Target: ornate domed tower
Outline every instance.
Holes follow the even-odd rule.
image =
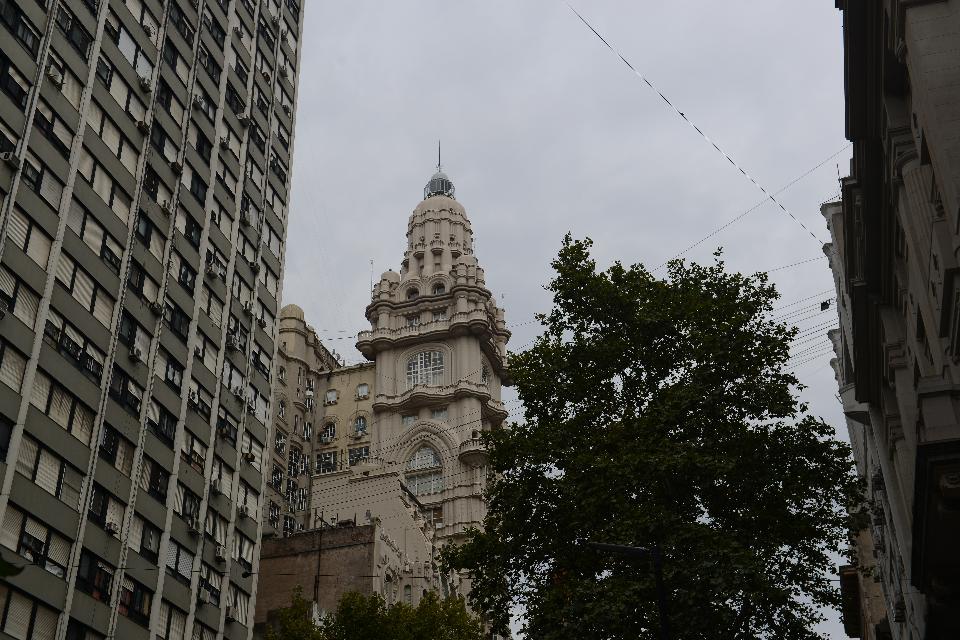
[[[365,311],[372,328],[359,334],[357,348],[376,365],[371,453],[386,466],[400,472],[408,488],[430,511],[438,537],[453,540],[469,526],[480,526],[487,507],[482,496],[486,478],[487,455],[479,440],[479,433],[501,427],[508,414],[501,400],[501,384],[509,384],[503,362],[510,333],[504,323],[504,314],[485,285],[484,272],[473,253],[473,234],[463,206],[455,200],[454,183],[439,169],[424,188],[424,199],[414,210],[408,222],[407,245],[400,272],[387,271],[373,289],[371,302]]]

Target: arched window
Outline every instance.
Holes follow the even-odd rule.
[[[406,485],[417,496],[436,494],[443,490],[443,480],[440,457],[432,447],[422,445],[409,459],[406,466]]]
[[[411,300],[416,299],[419,295],[419,291],[416,287],[412,287],[407,290],[406,294],[407,300]]]
[[[278,417],[283,418],[285,418],[286,404],[285,400],[280,400],[278,404]]]
[[[367,419],[363,416],[357,416],[354,423],[354,429],[355,435],[360,436],[365,435],[367,431]]]
[[[414,355],[407,362],[407,388],[417,385],[438,386],[442,384],[444,365],[444,357],[441,351],[425,351]]]
[[[440,295],[445,293],[445,285],[442,283],[438,283],[433,286],[432,291],[433,295]]]

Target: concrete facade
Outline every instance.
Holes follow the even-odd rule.
[[[0,638],[63,639],[250,638],[256,597],[265,444],[272,440],[271,367],[275,356],[303,12],[301,0],[0,0],[0,419],[0,555],[24,571],[0,584]]]
[[[857,548],[862,557],[875,557],[875,582],[882,595],[882,620],[863,581],[847,581],[846,592],[863,600],[858,612],[873,611],[851,630],[859,637],[937,640],[960,637],[960,487],[960,269],[960,71],[955,63],[960,45],[960,0],[923,1],[891,0],[868,2],[837,0],[844,19],[847,136],[854,145],[850,176],[843,181],[842,202],[823,206],[833,242],[825,248],[835,275],[840,327],[832,336],[837,354],[835,369],[859,472],[867,483],[872,516],[867,535],[861,533]]]

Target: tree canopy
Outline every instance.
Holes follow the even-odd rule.
[[[836,555],[844,551],[848,530],[847,507],[860,495],[849,448],[796,397],[801,387],[789,367],[790,344],[798,331],[771,317],[777,293],[765,274],[728,273],[719,255],[708,266],[672,261],[661,279],[640,265],[599,270],[590,253],[592,243],[567,236],[553,265],[556,274],[546,289],[553,294],[552,311],[539,317],[546,329],[530,350],[510,355],[509,366],[525,411],[523,422],[487,435],[490,454],[489,510],[481,531],[473,530],[465,544],[445,550],[445,564],[472,574],[471,602],[505,630],[510,611],[522,606],[527,637],[547,640],[575,638],[658,638],[657,594],[651,564],[593,549],[590,542],[661,548],[672,638],[765,638],[813,640],[821,608],[839,604],[838,589],[830,579]]]
[[[382,597],[376,594],[368,596],[357,593],[347,593],[341,600],[335,612],[324,617],[317,627],[311,617],[310,604],[298,589],[291,605],[277,613],[274,625],[267,630],[265,640],[483,640],[483,631],[479,620],[468,612],[463,597],[440,598],[433,592],[428,592],[415,607],[405,603],[396,603],[388,606]]]

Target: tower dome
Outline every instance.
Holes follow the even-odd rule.
[[[438,166],[438,170],[430,179],[424,188],[424,199],[434,196],[441,195],[454,198],[455,192],[455,187],[450,179]]]

